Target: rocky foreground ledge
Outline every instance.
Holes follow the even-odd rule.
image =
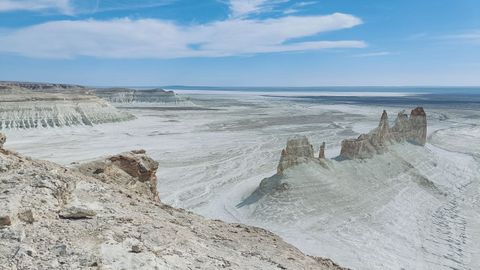
[[[3,148],[6,137],[0,134],[0,269],[290,269],[343,269],[327,259],[307,256],[272,233],[259,228],[238,224],[228,224],[218,220],[209,220],[184,210],[173,208],[160,202],[156,188],[155,173],[159,164],[148,157],[144,150],[133,151],[87,163],[74,168],[67,168],[50,162],[34,160]]]

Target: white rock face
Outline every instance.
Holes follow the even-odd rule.
[[[87,90],[81,89],[48,88],[48,91],[40,87],[33,90],[15,85],[5,84],[0,94],[0,129],[17,129],[58,127],[80,125],[90,125],[129,120],[134,118],[132,115],[118,110],[103,100],[93,95],[89,94]]]
[[[53,163],[33,160],[4,149],[0,150],[0,269],[143,269],[320,269],[335,270],[344,269],[327,259],[307,256],[272,233],[259,228],[238,224],[228,224],[218,220],[209,220],[184,210],[171,207],[155,200],[150,188],[150,180],[156,169],[156,164],[147,159],[144,152],[136,151],[102,159],[76,169],[69,169]]]

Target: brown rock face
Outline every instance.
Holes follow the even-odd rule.
[[[279,164],[277,168],[277,173],[281,175],[285,169],[308,161],[314,159],[314,152],[313,147],[305,136],[301,136],[288,140],[286,148],[282,150],[282,152]]]
[[[426,142],[427,126],[426,114],[422,107],[418,107],[411,111],[410,117],[403,112],[399,113],[395,121],[395,125],[391,128],[389,126],[387,111],[383,111],[378,127],[367,134],[362,134],[356,139],[349,139],[342,141],[341,157],[349,159],[361,159],[370,158],[376,154],[380,154],[384,152],[390,144],[397,142],[402,142],[406,141],[414,144],[425,145]]]
[[[417,108],[411,111],[410,118],[410,125],[411,127],[408,139],[411,142],[420,145],[425,145],[427,136],[427,125],[426,114],[422,107],[417,107]]]
[[[145,150],[136,150],[134,151],[128,152],[109,157],[103,160],[99,160],[84,164],[79,167],[80,172],[94,177],[103,181],[112,181],[124,184],[129,185],[138,192],[150,194],[153,200],[160,201],[157,189],[157,182],[156,173],[159,163],[147,156]]]

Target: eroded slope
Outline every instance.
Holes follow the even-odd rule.
[[[238,224],[229,224],[216,220],[209,220],[183,210],[170,207],[156,200],[152,188],[158,163],[152,160],[142,151],[132,151],[86,164],[74,169],[69,169],[50,162],[33,160],[2,148],[0,152],[0,257],[0,269],[342,269],[328,260],[307,256],[272,233],[262,229]]]

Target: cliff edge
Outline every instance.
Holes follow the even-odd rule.
[[[184,210],[173,208],[160,202],[158,197],[155,174],[159,165],[142,150],[128,152],[80,165],[75,168],[67,168],[50,162],[31,159],[3,148],[6,138],[0,134],[0,269],[198,269],[343,269],[330,260],[307,256],[272,233],[263,229],[239,224],[228,224],[218,220],[209,220]]]

